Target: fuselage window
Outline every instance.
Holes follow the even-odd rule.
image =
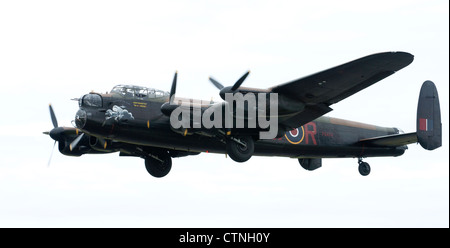
[[[147,88],[137,88],[136,91],[136,97],[140,98],[144,98],[148,96]]]
[[[162,91],[156,90],[155,94],[157,98],[158,97],[163,97],[164,96],[164,92]]]
[[[169,92],[165,92],[160,90],[138,86],[128,85],[117,85],[112,89],[111,93],[114,94],[118,94],[126,98],[134,98],[144,100],[142,99],[153,98],[157,98],[164,97],[169,95]]]

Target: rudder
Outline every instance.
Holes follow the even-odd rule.
[[[440,109],[439,99],[437,90],[435,84],[431,81],[425,81],[422,85],[419,97],[417,112],[417,124],[416,128],[418,141],[423,148],[427,150],[434,150],[442,145],[442,129]]]

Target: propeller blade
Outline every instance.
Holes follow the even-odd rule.
[[[53,147],[51,152],[50,157],[48,161],[47,167],[51,166],[50,165],[50,164],[52,157],[54,149],[55,146],[57,141],[55,140]]]
[[[177,72],[176,70],[174,77],[170,93],[169,103],[172,104],[174,101],[174,97],[176,90],[177,76]]]
[[[224,86],[220,83],[211,77],[209,77],[209,79],[215,87],[216,87],[220,90],[224,88]]]
[[[58,123],[53,109],[51,104],[49,104],[49,107],[51,118],[54,128],[57,128],[58,127]]]
[[[80,141],[84,136],[84,133],[83,133],[80,135],[74,140],[73,141],[70,145],[69,147],[71,152],[76,146],[77,146]]]
[[[243,75],[236,83],[232,86],[231,91],[234,91],[240,87],[240,86],[244,81],[247,77],[249,75],[250,71],[249,71]]]
[[[107,144],[106,140],[102,138],[98,138],[98,140],[101,144],[101,145],[105,150],[107,146]]]

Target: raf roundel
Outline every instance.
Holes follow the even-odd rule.
[[[304,130],[303,125],[302,127],[296,128],[292,130],[285,133],[285,137],[289,143],[290,142],[292,144],[298,144],[302,142],[304,138]]]

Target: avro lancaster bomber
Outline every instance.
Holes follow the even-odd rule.
[[[387,52],[370,55],[296,80],[266,89],[249,88],[240,86],[250,73],[245,73],[234,85],[226,87],[211,77],[210,82],[220,90],[221,102],[205,101],[175,97],[177,80],[177,72],[174,76],[170,92],[146,87],[130,85],[117,85],[107,94],[92,92],[78,98],[79,108],[73,122],[76,127],[59,127],[53,108],[49,106],[51,119],[54,127],[51,131],[45,133],[58,143],[59,152],[69,156],[80,156],[86,154],[101,154],[118,152],[120,156],[131,156],[143,158],[148,172],[155,177],[165,177],[172,168],[172,158],[196,155],[204,152],[225,154],[237,162],[245,162],[253,156],[271,156],[296,158],[303,168],[310,171],[320,168],[324,158],[358,158],[358,168],[361,175],[365,176],[370,173],[371,168],[364,158],[384,156],[399,156],[405,153],[408,144],[419,143],[425,150],[433,150],[441,146],[442,134],[439,100],[437,90],[433,82],[427,80],[422,84],[418,101],[416,131],[404,134],[399,128],[383,127],[324,116],[332,110],[330,106],[391,75],[412,63],[414,56],[405,52]]]

